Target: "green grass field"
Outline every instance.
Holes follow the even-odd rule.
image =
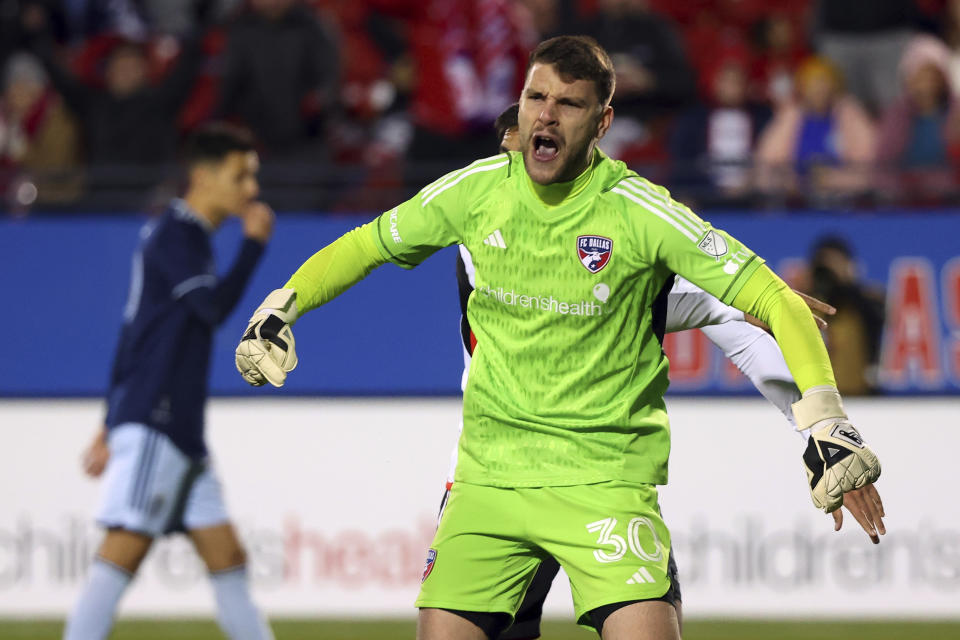
[[[684,640],[960,640],[960,622],[899,622],[895,621],[873,622],[754,622],[723,620],[697,620],[688,622],[684,631]],[[407,621],[381,621],[276,620],[272,624],[277,640],[385,640],[414,637],[415,623]],[[223,637],[213,621],[180,621],[122,620],[110,640],[219,640]],[[0,637],[4,640],[54,640],[60,638],[62,623],[52,621],[0,621]],[[543,625],[543,640],[586,640],[597,637],[592,633],[578,628],[569,622],[549,621]]]

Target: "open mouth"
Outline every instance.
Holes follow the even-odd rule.
[[[548,162],[553,160],[559,155],[559,143],[557,139],[550,135],[546,134],[535,134],[532,139],[533,150],[533,154],[536,160],[543,162]]]

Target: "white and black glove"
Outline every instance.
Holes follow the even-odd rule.
[[[271,292],[253,314],[236,351],[236,366],[242,377],[252,386],[261,386],[267,382],[279,388],[284,384],[287,373],[293,370],[298,362],[295,350],[295,343],[291,326],[297,320],[296,292],[292,289],[278,289]]]
[[[816,507],[828,513],[835,511],[843,504],[843,494],[876,481],[880,477],[881,468],[878,458],[849,421],[842,405],[841,397],[835,388],[827,386],[809,388],[792,407],[798,431],[810,430],[810,436],[803,457],[812,498]]]

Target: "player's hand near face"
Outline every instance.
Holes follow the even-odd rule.
[[[882,519],[885,515],[882,501],[874,484],[869,484],[861,488],[844,493],[843,498],[843,505],[863,528],[874,544],[879,544],[880,540],[879,535],[885,535],[886,531]],[[838,509],[832,513],[835,525],[835,532],[842,528],[843,518],[842,510]]]
[[[100,476],[104,470],[109,458],[110,454],[106,438],[106,427],[103,427],[96,435],[94,439],[85,451],[82,457],[82,466],[84,473],[91,477],[95,478]]]
[[[269,241],[272,235],[275,217],[271,208],[263,202],[253,201],[244,206],[240,213],[243,226],[243,233],[247,237],[265,244]]]

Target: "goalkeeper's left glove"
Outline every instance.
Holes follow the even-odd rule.
[[[268,382],[277,387],[281,387],[285,381],[286,375],[296,367],[298,361],[295,350],[295,342],[290,325],[297,319],[296,292],[292,289],[277,289],[270,293],[254,313],[236,350],[235,365],[242,376],[250,385],[260,386]]]
[[[803,457],[812,498],[816,507],[828,513],[835,511],[843,504],[843,494],[876,481],[880,477],[881,468],[877,457],[848,420],[843,408],[840,395],[834,387],[821,386],[808,389],[792,407],[798,430],[810,429],[811,433]]]

